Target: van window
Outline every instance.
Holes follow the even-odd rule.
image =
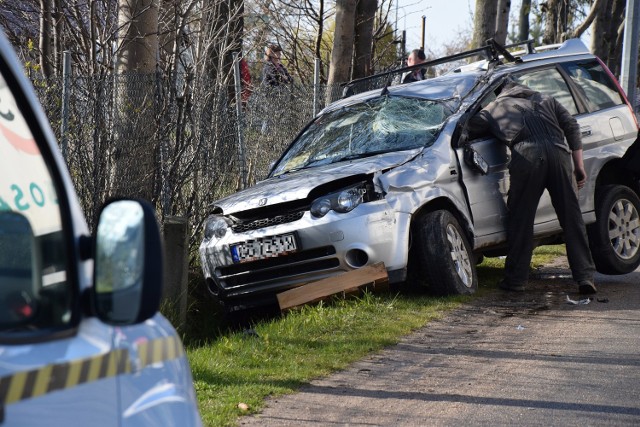
[[[28,124],[18,108],[13,93],[4,78],[0,73],[0,176],[0,340],[8,335],[31,333],[52,328],[58,329],[69,324],[71,320],[71,291],[66,272],[66,257],[60,209],[56,190],[47,165],[38,147]]]
[[[590,111],[596,111],[625,103],[622,97],[618,91],[616,86],[602,66],[596,60],[573,63],[562,65],[585,97]]]

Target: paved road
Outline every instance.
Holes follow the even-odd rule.
[[[313,382],[298,393],[271,400],[262,414],[241,419],[240,425],[279,426],[459,426],[465,425],[507,426],[593,426],[640,425],[640,270],[624,276],[597,276],[596,281],[599,292],[589,304],[572,305],[567,302],[567,295],[574,301],[580,300],[567,269],[557,267],[541,269],[525,294],[513,294],[497,291],[408,336],[398,345],[357,363],[346,370]]]

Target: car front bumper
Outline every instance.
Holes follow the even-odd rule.
[[[308,211],[297,221],[236,234],[229,229],[225,236],[203,241],[200,247],[200,254],[206,281],[211,292],[222,300],[247,297],[262,294],[274,294],[299,285],[337,275],[372,263],[383,262],[388,271],[402,270],[406,268],[408,256],[410,215],[392,210],[384,199],[362,204],[349,213],[330,212],[322,218],[313,218]],[[296,252],[245,262],[234,262],[231,250],[233,245],[273,236],[281,236],[295,232],[299,246]]]

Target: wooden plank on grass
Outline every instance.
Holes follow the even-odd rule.
[[[384,263],[378,263],[370,265],[335,276],[317,281],[308,283],[299,287],[277,294],[278,303],[282,311],[301,305],[319,301],[327,298],[333,295],[341,293],[347,294],[357,292],[366,288],[376,291],[388,289],[388,275]]]

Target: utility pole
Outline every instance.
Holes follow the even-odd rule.
[[[422,17],[422,30],[421,45],[420,49],[424,51],[425,47],[425,35],[426,21],[426,17],[424,14]]]
[[[627,0],[625,21],[622,56],[621,73],[620,82],[629,100],[635,108],[636,100],[637,74],[639,41],[638,40],[640,23],[639,22],[640,0]]]

